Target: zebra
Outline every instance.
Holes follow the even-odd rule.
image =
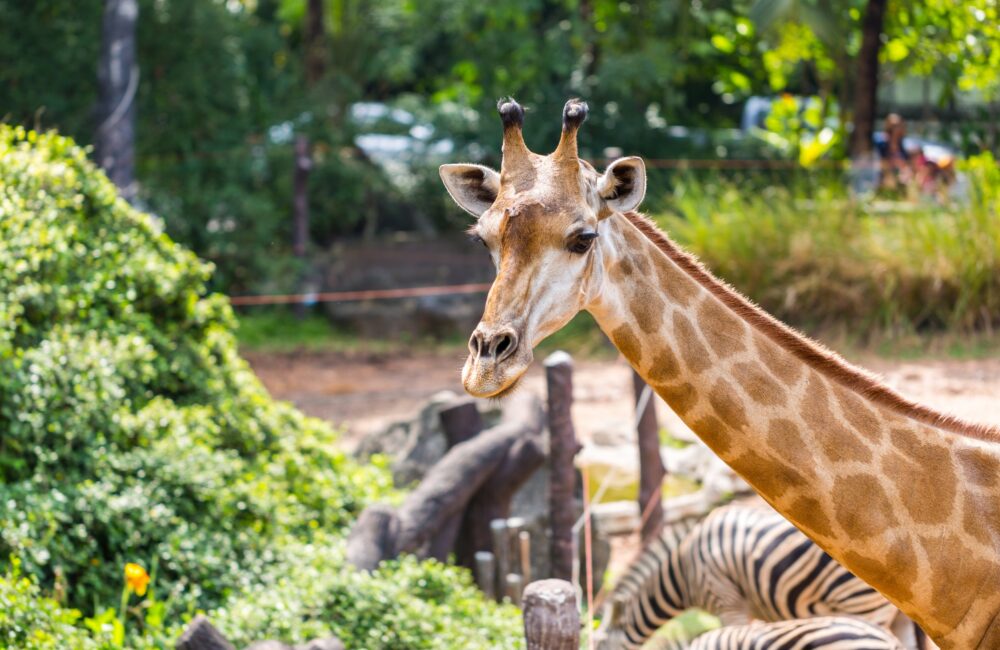
[[[903,647],[897,638],[884,629],[855,618],[834,616],[763,623],[759,622],[719,628],[705,633],[688,642],[655,637],[643,647],[647,650],[877,650],[902,650]]]
[[[834,560],[778,513],[766,508],[732,505],[714,510],[699,524],[682,523],[678,531],[668,528],[644,550],[640,557],[617,583],[606,604],[599,648],[610,650],[639,648],[663,623],[690,608],[699,608],[719,617],[725,626],[741,626],[752,620],[775,621],[837,615],[857,617],[888,630],[899,613],[896,607]]]

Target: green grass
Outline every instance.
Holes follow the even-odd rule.
[[[268,310],[244,312],[238,316],[237,338],[241,349],[262,352],[327,352],[392,353],[410,350],[419,345],[420,349],[444,350],[465,347],[465,338],[454,336],[441,338],[423,337],[418,338],[404,334],[392,339],[364,337],[351,330],[336,326],[320,314],[310,314],[300,319],[288,310]]]

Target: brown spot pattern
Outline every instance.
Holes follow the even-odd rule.
[[[676,385],[662,385],[657,387],[657,391],[660,395],[677,415],[683,416],[693,408],[697,402],[698,396],[694,387],[689,382]]]
[[[709,352],[702,342],[699,335],[686,316],[678,312],[674,312],[673,319],[676,340],[680,355],[688,368],[693,373],[699,373],[708,368],[710,364]]]
[[[709,345],[720,358],[725,358],[746,349],[746,344],[744,340],[746,333],[746,325],[726,308],[713,296],[708,295],[701,303],[698,309],[698,316],[701,329]]]
[[[935,617],[949,628],[953,628],[959,624],[980,596],[980,588],[986,579],[996,574],[998,567],[994,562],[982,559],[965,546],[958,536],[950,534],[934,537],[922,537],[920,541],[928,557],[932,558],[930,582],[932,589],[931,597]]]
[[[895,451],[887,454],[882,458],[883,473],[895,484],[902,503],[915,523],[936,524],[946,521],[953,510],[956,493],[955,477],[950,465],[939,472],[937,468],[925,467]]]
[[[834,537],[835,535],[832,524],[824,511],[821,503],[817,500],[810,497],[801,496],[794,500],[784,513],[793,522],[804,529],[807,533],[827,537]]]
[[[903,602],[910,602],[913,597],[912,589],[917,579],[917,557],[909,538],[902,537],[889,542],[887,550],[878,559],[866,557],[854,551],[848,550],[843,557],[843,564],[860,578],[883,594]]]
[[[741,455],[730,463],[733,469],[759,490],[773,499],[780,498],[788,489],[800,487],[805,484],[805,480],[800,473],[776,459],[764,456],[751,449]]]
[[[655,266],[661,289],[666,292],[673,301],[682,306],[687,306],[702,290],[696,282],[678,269],[668,260],[658,260]]]
[[[1000,463],[995,456],[982,449],[976,448],[963,448],[956,451],[955,456],[966,480],[981,487],[992,487],[997,484],[998,474],[1000,474]]]
[[[641,343],[632,330],[626,323],[611,331],[611,337],[614,344],[633,365],[638,367],[641,362]]]
[[[889,498],[885,490],[874,476],[865,474],[853,474],[836,479],[832,492],[834,503],[834,512],[837,522],[851,539],[861,539],[884,533],[899,522],[893,510],[893,503]]]
[[[879,440],[882,436],[882,428],[881,423],[875,412],[868,408],[859,397],[838,384],[834,390],[840,405],[841,411],[846,419],[857,432],[872,440]]]
[[[761,334],[755,334],[753,338],[759,357],[772,373],[780,380],[790,386],[794,386],[802,375],[804,364],[785,351]]]
[[[997,536],[1000,531],[1000,505],[993,496],[987,497],[978,496],[972,493],[965,493],[962,514],[963,527],[967,533],[985,545],[992,546],[998,542]]]
[[[647,333],[652,333],[658,330],[663,324],[666,305],[662,298],[649,286],[644,283],[637,286],[632,294],[629,307],[640,329]]]
[[[655,354],[652,360],[652,364],[648,373],[648,379],[654,383],[662,383],[676,378],[680,373],[680,365],[676,356],[669,347],[665,347]]]
[[[833,462],[860,461],[867,461],[871,459],[871,453],[858,436],[848,429],[842,426],[834,416],[830,408],[828,392],[824,383],[816,374],[812,374],[801,404],[801,412],[804,421],[818,439],[825,454]]]
[[[613,279],[617,281],[620,281],[633,274],[633,268],[631,263],[627,258],[623,258],[611,266],[610,273]]]
[[[738,363],[733,368],[733,377],[740,385],[744,392],[757,402],[764,405],[776,405],[784,401],[785,389],[766,373],[760,370],[758,366],[750,363]]]
[[[726,426],[719,419],[712,415],[708,415],[701,418],[691,425],[692,430],[708,445],[719,455],[723,455],[730,449],[732,441],[731,433]]]
[[[806,446],[801,432],[795,423],[789,420],[781,418],[775,418],[770,424],[767,436],[767,444],[783,457],[793,464],[806,467],[813,459],[809,450]]]
[[[715,384],[708,395],[709,401],[717,416],[728,426],[732,429],[739,431],[749,426],[746,411],[737,393],[726,380],[720,379]]]

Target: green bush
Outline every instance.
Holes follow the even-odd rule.
[[[734,184],[682,180],[675,185],[668,212],[659,221],[679,243],[698,255],[712,270],[783,320],[810,328],[850,325],[855,331],[914,331],[990,329],[1000,323],[1000,173],[989,154],[965,162],[971,192],[967,199],[944,205],[877,202],[861,203],[851,199],[841,181],[775,187],[749,192]]]
[[[344,569],[337,539],[361,509],[374,499],[394,498],[389,475],[381,460],[362,467],[336,449],[336,433],[323,423],[271,399],[237,351],[233,315],[224,297],[205,293],[211,268],[165,237],[154,220],[118,199],[113,187],[69,139],[0,125],[0,325],[0,557],[18,557],[18,567],[0,582],[0,594],[19,603],[0,626],[4,641],[34,647],[117,647],[123,629],[130,647],[171,647],[179,623],[195,611],[232,606],[267,593],[285,593],[289,604],[268,600],[289,634],[304,633],[323,621],[345,637],[404,634],[413,647],[431,647],[444,628],[469,627],[449,617],[489,613],[456,569],[408,564],[371,578]],[[124,628],[117,622],[126,561],[153,568],[153,590],[124,612]],[[319,575],[345,586],[323,590],[327,598],[350,592],[350,598],[325,601],[323,612],[301,609],[299,621],[284,615],[297,593],[306,593]],[[305,546],[325,555],[310,573],[297,570],[288,548]],[[407,595],[407,588],[436,581],[449,586],[445,592]],[[270,631],[248,616],[239,639]],[[367,616],[333,620],[353,598],[352,609]],[[387,600],[394,606],[379,610],[373,603]],[[431,629],[424,629],[430,615],[439,615]],[[273,620],[258,608],[260,620]]]

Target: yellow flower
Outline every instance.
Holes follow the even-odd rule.
[[[150,578],[145,569],[140,565],[133,563],[127,563],[125,566],[125,579],[127,587],[139,596],[144,596],[149,582]]]

